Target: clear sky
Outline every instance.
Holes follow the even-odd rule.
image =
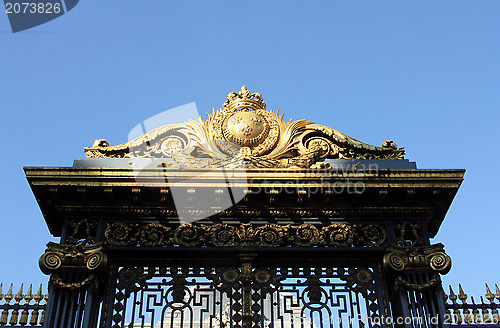
[[[37,261],[51,237],[22,170],[23,166],[71,166],[73,160],[84,156],[83,147],[92,145],[94,138],[105,138],[112,144],[126,142],[129,131],[143,120],[170,108],[195,101],[201,114],[222,106],[227,93],[246,85],[251,92],[261,92],[269,108],[282,110],[286,119],[305,119],[334,128],[369,144],[380,145],[385,139],[393,139],[420,168],[467,168],[465,180],[434,242],[443,242],[453,261],[452,271],[443,278],[446,285],[462,283],[466,291],[478,296],[484,292],[484,283],[499,283],[498,236],[499,174],[495,171],[500,159],[498,142],[500,97],[500,0],[392,1],[250,1],[82,0],[71,12],[34,29],[12,34],[6,13],[0,13],[0,108],[2,116],[0,174],[4,182],[0,192],[1,234],[0,283],[46,283],[47,277],[39,272]]]

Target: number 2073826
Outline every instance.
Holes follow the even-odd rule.
[[[24,14],[28,13],[33,14],[56,14],[60,13],[62,9],[60,3],[54,3],[32,2],[14,3],[7,2],[5,5],[7,14]]]

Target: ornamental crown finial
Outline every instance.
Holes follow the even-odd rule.
[[[227,110],[248,109],[254,109],[252,110],[261,109],[266,109],[266,105],[263,100],[261,93],[250,93],[246,87],[247,86],[242,86],[240,91],[238,93],[232,92],[229,93],[226,100],[223,105],[223,108]]]

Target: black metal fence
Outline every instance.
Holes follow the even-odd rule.
[[[48,297],[48,293],[42,294],[42,284],[34,295],[32,285],[31,284],[26,294],[23,291],[23,284],[17,293],[13,295],[13,286],[12,283],[6,294],[3,294],[2,290],[3,284],[0,284],[0,310],[2,311],[0,317],[0,327],[12,327],[17,326],[38,327],[42,327],[44,322],[45,313]]]
[[[469,296],[464,292],[462,287],[460,284],[458,290],[458,296],[454,291],[450,285],[449,288],[449,294],[443,291],[447,313],[446,315],[447,323],[452,326],[490,327],[500,327],[500,317],[499,313],[500,305],[500,290],[496,284],[495,287],[495,294],[492,293],[487,283],[485,296],[480,296],[478,303],[471,295],[470,300],[468,300]],[[485,302],[484,297],[487,301]]]

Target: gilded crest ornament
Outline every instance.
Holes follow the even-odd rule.
[[[253,168],[313,168],[322,167],[321,161],[326,158],[339,159],[402,159],[404,155],[404,148],[398,149],[395,143],[390,140],[384,142],[380,148],[363,143],[336,130],[304,120],[285,122],[279,113],[268,109],[260,93],[250,93],[244,85],[238,93],[233,92],[229,93],[221,110],[212,112],[206,121],[190,121],[185,123],[168,125],[153,130],[129,142],[111,147],[105,139],[97,139],[91,147],[85,147],[87,157],[110,158],[146,157],[153,158],[171,158],[181,167],[209,168],[227,166]]]

